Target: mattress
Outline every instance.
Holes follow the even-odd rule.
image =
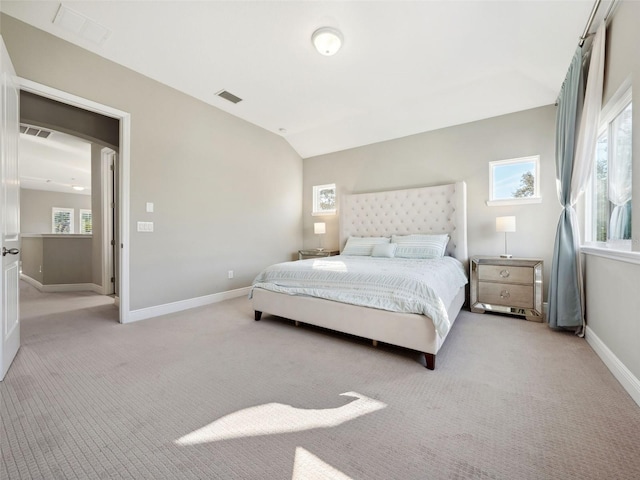
[[[436,330],[441,337],[446,336],[452,323],[448,317],[447,308],[461,288],[468,282],[464,267],[460,261],[448,256],[436,259],[380,258],[376,257],[339,255],[330,257],[275,264],[262,271],[254,280],[252,289],[259,288],[279,293],[308,296],[355,305],[402,313],[412,313],[426,315],[432,319]]]

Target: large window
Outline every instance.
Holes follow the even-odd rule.
[[[587,212],[587,239],[593,242],[614,243],[622,246],[628,242],[630,247],[631,231],[632,175],[632,111],[631,90],[627,89],[621,95],[617,95],[603,111],[601,127],[598,138]]]

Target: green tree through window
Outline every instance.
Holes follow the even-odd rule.
[[[514,198],[532,197],[534,194],[534,186],[535,178],[532,172],[528,171],[521,175],[520,186],[512,194]]]

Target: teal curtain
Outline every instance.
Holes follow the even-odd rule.
[[[556,174],[559,200],[563,208],[557,228],[548,295],[548,322],[551,327],[560,328],[581,329],[583,325],[583,314],[581,280],[578,275],[578,233],[575,210],[571,204],[571,188],[577,139],[583,104],[585,82],[581,48],[577,47],[558,99],[556,126]]]

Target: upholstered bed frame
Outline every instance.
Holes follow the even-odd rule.
[[[436,234],[449,233],[450,239],[446,253],[458,259],[466,266],[468,262],[466,208],[466,183],[460,182],[453,184],[371,193],[347,195],[340,200],[340,245],[341,251],[349,236],[384,236],[414,234]],[[423,315],[392,312],[309,297],[283,294],[255,288],[253,292],[253,305],[255,312],[255,320],[260,320],[262,312],[366,338],[391,344],[416,350],[424,353],[427,368],[434,369],[436,355],[447,336],[441,337],[436,331],[430,318]],[[452,325],[465,301],[465,288],[462,287],[447,309]]]

